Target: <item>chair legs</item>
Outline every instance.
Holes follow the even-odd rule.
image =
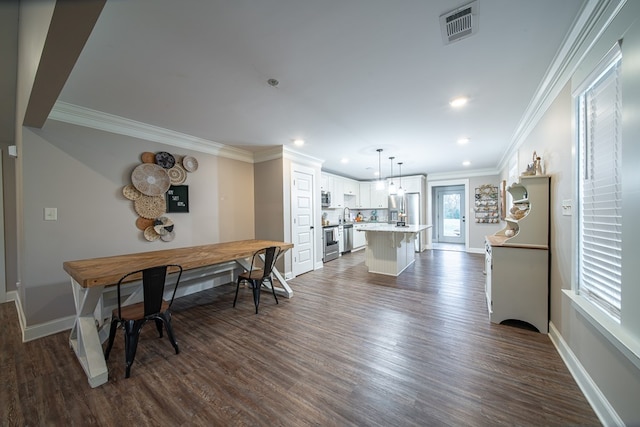
[[[160,322],[160,330],[163,323],[164,325],[170,342],[175,350],[175,354],[179,354],[179,347],[175,338],[171,322],[171,313],[167,311],[160,314],[161,319]],[[156,319],[156,325],[158,325],[158,319]],[[162,332],[159,336],[162,337]]]
[[[147,319],[137,320],[136,321],[130,320],[123,321],[119,319],[114,319],[111,323],[108,343],[104,355],[106,360],[108,360],[113,344],[117,330],[118,325],[122,323],[124,327],[125,353],[125,378],[129,378],[132,364],[135,358],[140,332]],[[167,332],[168,337],[174,349],[176,354],[179,354],[179,347],[175,338],[171,322],[171,314],[167,311],[154,318],[157,329],[159,333],[159,337],[163,338],[163,325]]]
[[[130,370],[135,358],[140,331],[145,321],[141,320],[135,321],[129,320],[123,322],[125,333],[125,355],[126,367],[125,378],[130,378]]]
[[[275,289],[273,282],[271,278],[269,278],[269,282],[271,286],[272,293],[276,302],[276,304],[279,304],[278,299],[276,294]]]
[[[261,288],[264,282],[265,281],[259,280],[252,280],[248,279],[238,278],[236,290],[233,305],[235,308],[237,300],[240,284],[243,280],[249,282],[252,290],[253,297],[255,308],[255,313],[258,314],[258,310],[260,299]],[[275,289],[271,280],[270,279],[271,289],[277,305],[279,304]]]
[[[261,285],[261,281],[253,280],[252,279],[251,284],[252,290],[255,307],[255,313],[258,314],[258,308],[260,301]]]
[[[242,280],[242,278],[238,277],[237,283],[234,300],[233,305],[233,307],[235,307],[237,301],[240,284]]]
[[[110,326],[110,332],[107,347],[104,353],[105,360],[108,360],[113,344],[117,330],[118,324],[119,324],[119,320],[117,319],[113,319]]]

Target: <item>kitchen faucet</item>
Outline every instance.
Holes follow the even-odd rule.
[[[350,209],[349,207],[345,207],[343,211],[343,222],[346,223],[350,222]]]

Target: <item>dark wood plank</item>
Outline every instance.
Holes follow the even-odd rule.
[[[329,263],[322,269],[290,280],[295,296],[276,305],[271,293],[263,292],[259,314],[255,315],[250,289],[241,289],[236,309],[232,308],[235,285],[227,285],[175,300],[173,322],[181,353],[176,356],[167,338],[158,339],[153,325],[146,325],[143,332],[130,379],[124,379],[124,350],[121,330],[111,353],[109,383],[92,390],[68,343],[68,332],[21,344],[14,303],[0,304],[0,319],[6,328],[0,339],[2,425],[138,425],[393,426],[600,425],[595,415],[546,335],[489,322],[483,295],[483,256],[458,252],[430,251],[420,254],[416,263],[398,278],[367,273],[363,252],[356,252]]]

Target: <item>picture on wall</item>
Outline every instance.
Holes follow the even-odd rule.
[[[173,185],[169,187],[166,193],[166,198],[167,212],[171,212],[175,213],[182,212],[189,212],[189,208],[188,185]]]

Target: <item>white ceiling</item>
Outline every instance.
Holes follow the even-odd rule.
[[[58,100],[212,141],[253,151],[283,145],[325,161],[323,169],[358,179],[373,179],[378,167],[377,148],[382,148],[382,176],[390,174],[390,156],[403,163],[402,174],[441,174],[463,170],[462,161],[471,161],[470,170],[497,168],[557,52],[585,0],[479,0],[478,33],[451,45],[443,45],[438,16],[468,2],[451,0],[108,0],[99,20]],[[453,110],[447,103],[459,94],[471,98],[465,109]],[[302,148],[292,147],[293,138],[307,141]],[[469,137],[471,142],[463,146],[456,143],[459,137]],[[275,89],[266,83],[271,77],[281,82]]]

